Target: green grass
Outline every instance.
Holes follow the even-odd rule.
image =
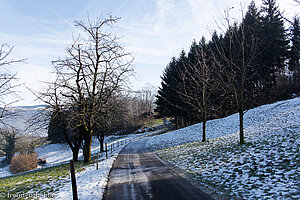
[[[0,194],[8,194],[6,193],[14,194],[18,194],[32,192],[36,192],[40,194],[44,193],[54,193],[70,179],[69,175],[70,173],[70,167],[69,163],[65,163],[60,165],[42,169],[37,170],[23,173],[14,175],[9,177],[0,178]],[[76,172],[84,171],[84,165],[82,161],[78,161],[80,162],[75,163],[75,168]],[[9,199],[1,195],[0,199]],[[17,198],[20,199],[25,199],[23,198]]]
[[[149,120],[146,124],[147,127],[155,127],[161,125],[163,125],[163,119],[162,118],[160,119],[153,119]]]

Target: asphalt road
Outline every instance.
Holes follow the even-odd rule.
[[[152,153],[147,151],[146,146],[146,138],[129,143],[126,147],[125,146],[118,156],[111,171],[108,184],[103,199],[106,200],[140,200],[144,199],[169,200],[212,200],[212,198],[195,187],[180,176],[174,173],[169,166],[165,165],[157,156]]]

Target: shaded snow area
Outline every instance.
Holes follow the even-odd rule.
[[[245,145],[239,145],[238,131],[239,127],[237,114],[232,115],[222,119],[212,120],[207,123],[207,134],[210,141],[205,143],[200,142],[201,137],[202,123],[198,124],[151,138],[148,142],[149,149],[157,150],[158,155],[164,159],[184,170],[194,179],[199,181],[199,183],[214,192],[219,196],[222,195],[222,199],[300,199],[300,189],[299,191],[300,177],[300,98],[296,98],[287,101],[283,101],[259,107],[248,111],[245,115]]]
[[[3,177],[12,175],[11,174],[9,171],[9,166],[7,165],[5,166],[0,168],[0,178]],[[0,157],[0,163],[2,163],[5,158],[5,156],[1,156],[3,157]]]

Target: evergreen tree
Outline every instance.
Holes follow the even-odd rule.
[[[259,96],[261,84],[261,76],[260,76],[258,68],[259,64],[259,57],[258,59],[259,52],[256,51],[260,48],[262,47],[260,46],[262,39],[261,32],[262,28],[261,17],[260,13],[253,0],[248,7],[248,9],[242,22],[243,28],[244,26],[245,48],[245,57],[253,56],[252,57],[251,64],[249,68],[248,75],[252,79],[247,79],[246,82],[245,86],[248,94],[255,98]]]
[[[176,115],[176,105],[175,107],[171,100],[174,95],[172,92],[172,87],[174,84],[173,79],[171,79],[171,78],[173,71],[177,64],[176,58],[174,57],[173,57],[170,62],[167,66],[161,78],[162,79],[161,86],[158,91],[156,103],[157,107],[156,108],[156,112],[158,112],[161,116],[165,116],[172,117]]]
[[[175,117],[176,125],[177,128],[185,126],[187,121],[189,121],[189,110],[188,105],[183,102],[180,93],[180,87],[179,87],[182,83],[182,78],[183,72],[187,63],[187,59],[186,54],[183,49],[178,59],[173,57],[163,73],[161,86],[158,91],[156,103],[157,106],[156,111],[162,116]]]
[[[262,39],[259,52],[260,52],[258,73],[263,79],[262,85],[265,90],[276,89],[276,77],[278,73],[282,72],[285,66],[285,62],[287,54],[288,48],[288,42],[286,38],[286,31],[284,27],[284,22],[281,14],[275,0],[263,0],[262,11],[264,14],[262,17],[262,29],[261,31]]]
[[[294,19],[294,21],[290,30],[291,30],[291,48],[289,52],[289,68],[293,73],[293,81],[298,87],[300,84],[300,66],[299,62],[300,56],[300,34],[299,17],[295,16]]]

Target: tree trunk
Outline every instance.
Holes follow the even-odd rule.
[[[245,144],[244,137],[243,122],[243,117],[244,113],[243,110],[240,110],[239,113],[239,119],[240,133],[240,144]]]
[[[93,131],[91,129],[90,131],[85,133],[84,143],[83,152],[84,159],[84,163],[89,163],[91,160],[91,151],[92,139],[92,135]]]
[[[99,139],[98,137],[100,144],[100,151],[103,152],[104,152],[104,135],[100,135]]]
[[[184,122],[184,118],[185,117],[181,116],[181,127],[179,128],[183,128],[185,124]]]
[[[78,155],[80,148],[80,146],[77,147],[77,145],[73,150],[73,161],[76,162],[78,161]]]
[[[176,130],[179,129],[179,124],[178,123],[179,119],[178,121],[178,116],[175,117],[175,122]]]
[[[205,95],[205,91],[203,91],[203,127],[202,125],[203,130],[201,131],[203,131],[203,135],[202,142],[205,142],[206,140],[206,130],[207,114],[206,99]]]
[[[6,158],[5,160],[7,164],[10,164],[13,157],[15,153],[15,140],[17,139],[13,138],[15,137],[9,136],[7,141],[8,143],[8,145],[6,149]]]
[[[206,119],[203,119],[203,123],[202,130],[203,128],[202,133],[203,131],[202,136],[202,142],[205,142],[206,140]]]

